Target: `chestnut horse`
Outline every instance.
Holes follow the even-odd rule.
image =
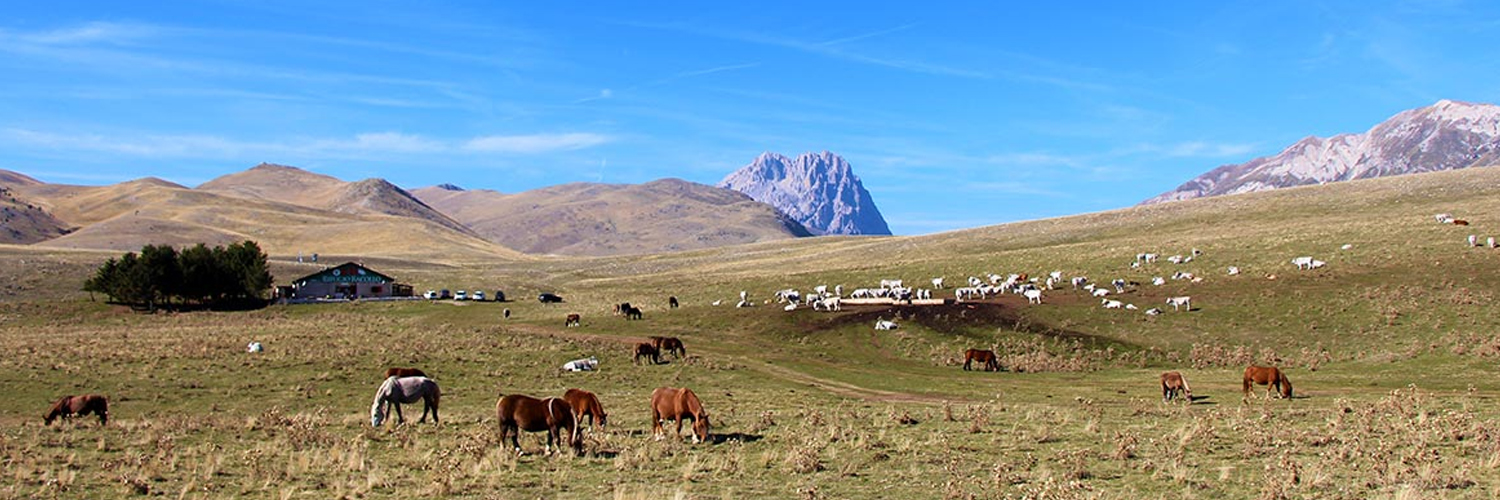
[[[653,364],[660,364],[659,351],[649,343],[640,343],[635,346],[633,363],[638,364],[643,357]]]
[[[996,354],[991,350],[968,349],[965,353],[965,361],[963,367],[966,371],[971,370],[971,363],[977,361],[983,364],[983,371],[1001,371]]]
[[[606,426],[606,415],[596,395],[591,392],[570,387],[563,396],[563,400],[567,402],[573,410],[575,422],[583,430],[583,416],[589,416],[589,427],[596,426],[602,431]]]
[[[1192,395],[1191,390],[1182,374],[1177,371],[1169,371],[1161,374],[1160,379],[1163,395],[1163,402],[1169,401],[1174,397],[1183,396],[1190,404],[1192,401]]]
[[[667,420],[676,421],[676,435],[680,439],[683,419],[692,419],[693,443],[709,440],[710,427],[709,416],[702,406],[700,401],[694,392],[686,388],[659,387],[653,391],[650,400],[654,435],[659,439],[665,437],[665,431],[662,423]]]
[[[428,377],[422,370],[415,368],[392,367],[387,370],[386,374],[386,378],[393,377],[409,377],[413,376],[424,377]]]
[[[539,399],[523,395],[503,395],[496,404],[497,415],[501,429],[501,443],[509,436],[511,445],[520,454],[521,450],[517,440],[520,431],[535,432],[547,431],[546,453],[550,455],[554,442],[560,451],[564,445],[564,436],[577,455],[583,455],[582,443],[577,427],[572,407],[563,398],[553,398]]]
[[[94,394],[89,394],[78,396],[64,396],[54,402],[51,408],[44,417],[45,424],[49,425],[56,419],[60,417],[68,419],[75,415],[80,416],[92,413],[98,416],[101,425],[106,425],[108,418],[108,402],[106,396]]]
[[[1292,398],[1293,394],[1292,384],[1283,372],[1276,367],[1264,367],[1252,365],[1246,368],[1243,378],[1243,388],[1244,400],[1251,396],[1252,385],[1265,385],[1267,397],[1270,398],[1271,390],[1274,386],[1282,398]]]

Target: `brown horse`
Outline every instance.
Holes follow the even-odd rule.
[[[693,419],[693,443],[709,440],[710,427],[709,416],[694,392],[686,388],[659,387],[653,391],[651,397],[651,405],[653,428],[653,433],[659,439],[666,437],[662,423],[668,419],[676,422],[676,435],[680,439],[683,419]]]
[[[605,428],[607,416],[595,393],[575,388],[569,388],[563,396],[563,400],[567,402],[573,410],[575,422],[583,429],[583,416],[589,416],[589,427],[597,426],[601,431]]]
[[[643,357],[650,361],[653,364],[660,364],[659,350],[648,343],[638,343],[634,350],[634,363],[638,365]]]
[[[565,327],[581,326],[581,315],[574,313],[572,314],[568,314],[565,319]]]
[[[1192,402],[1192,395],[1191,390],[1182,374],[1177,371],[1169,371],[1161,374],[1160,379],[1163,395],[1163,402],[1170,401],[1173,397],[1182,396],[1190,403]]]
[[[521,450],[517,440],[520,431],[548,433],[546,452],[550,455],[554,442],[560,451],[564,444],[564,436],[577,455],[582,455],[583,451],[572,407],[561,398],[553,398],[539,399],[523,395],[504,395],[498,401],[496,407],[497,415],[501,429],[501,438],[502,445],[508,435],[512,446],[519,454]]]
[[[965,353],[965,361],[963,367],[964,370],[971,370],[971,363],[977,361],[983,364],[983,371],[1001,371],[996,354],[990,350],[968,349]]]
[[[68,419],[75,415],[80,416],[92,413],[98,416],[101,425],[106,425],[108,418],[108,402],[106,396],[93,394],[78,396],[64,396],[54,402],[51,408],[44,417],[45,424],[49,425],[56,419],[60,417]]]
[[[412,368],[392,367],[387,370],[386,375],[386,379],[393,376],[398,377],[409,377],[413,376],[426,377],[428,376],[421,370],[417,368]]]
[[[666,337],[654,336],[650,338],[654,347],[661,353],[670,353],[675,357],[679,358],[685,356],[685,348],[681,340],[675,337]]]
[[[1276,388],[1281,398],[1292,398],[1293,394],[1292,385],[1284,373],[1276,367],[1264,367],[1252,365],[1246,368],[1243,378],[1243,389],[1244,399],[1248,399],[1251,394],[1252,385],[1265,385],[1267,397],[1269,399],[1272,387]]]

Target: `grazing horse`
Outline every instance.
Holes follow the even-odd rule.
[[[674,296],[669,296],[669,308],[675,309],[679,307],[679,300]]]
[[[418,422],[425,422],[428,412],[431,412],[435,424],[439,422],[438,412],[441,396],[441,392],[436,382],[429,378],[417,376],[411,377],[387,377],[377,390],[371,408],[371,422],[373,427],[379,427],[388,417],[387,404],[394,407],[399,423],[405,422],[399,405],[414,403],[419,400],[424,401],[424,412]]]
[[[668,419],[676,422],[676,435],[680,439],[683,419],[692,419],[693,443],[709,440],[710,427],[709,416],[694,392],[686,388],[659,387],[653,391],[651,397],[651,404],[653,431],[658,440],[666,436],[662,423]]]
[[[589,427],[597,426],[601,431],[605,428],[607,416],[595,393],[575,388],[569,388],[562,397],[573,410],[575,423],[583,430],[583,416],[589,416]]]
[[[614,304],[612,313],[617,316],[624,315],[628,309],[632,308],[632,305],[628,302],[623,302],[625,303]]]
[[[968,349],[965,353],[965,361],[963,367],[966,371],[971,370],[971,363],[975,361],[982,363],[984,371],[1001,371],[996,354],[990,350]]]
[[[622,313],[627,320],[640,320],[643,318],[642,311],[638,308],[625,304],[622,309]]]
[[[535,432],[547,431],[548,435],[545,453],[550,454],[555,443],[559,450],[564,446],[563,430],[567,431],[567,444],[573,448],[578,455],[582,455],[583,451],[572,407],[563,398],[552,398],[540,399],[523,395],[503,395],[496,404],[497,415],[501,429],[501,443],[509,436],[511,445],[519,454],[521,450],[517,440],[520,431]]]
[[[1177,371],[1169,371],[1161,374],[1160,379],[1163,395],[1163,402],[1169,401],[1174,397],[1181,396],[1190,403],[1192,402],[1192,395],[1191,390],[1182,374]]]
[[[653,364],[660,364],[660,357],[658,349],[647,343],[640,343],[635,346],[633,363],[638,364],[643,357],[648,359]]]
[[[681,340],[675,337],[652,336],[648,338],[652,341],[652,347],[656,348],[659,353],[672,353],[674,357],[681,357],[685,356],[685,348]]]
[[[565,327],[581,326],[581,315],[576,313],[572,313],[567,315],[565,319]]]
[[[421,370],[417,368],[410,368],[392,367],[387,370],[386,374],[386,378],[393,377],[410,377],[414,376],[421,377],[427,377],[427,375]]]
[[[1284,373],[1276,367],[1264,367],[1252,365],[1246,368],[1243,378],[1243,389],[1244,399],[1248,399],[1251,394],[1252,385],[1265,385],[1267,397],[1269,399],[1273,386],[1282,398],[1292,398],[1293,394],[1292,385]]]
[[[58,418],[70,419],[73,415],[81,416],[92,413],[98,416],[101,426],[107,424],[108,416],[108,402],[106,396],[94,394],[88,394],[79,396],[64,396],[54,402],[48,413],[44,417],[45,424],[49,425]]]

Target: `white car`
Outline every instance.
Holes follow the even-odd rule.
[[[454,295],[454,300],[461,301],[469,299],[468,298],[465,290],[457,290]]]
[[[439,293],[435,290],[428,290],[423,294],[423,298],[431,300],[439,298]]]
[[[471,300],[478,301],[485,301],[485,294],[483,291],[477,290],[472,293]]]

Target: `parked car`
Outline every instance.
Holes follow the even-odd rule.
[[[471,296],[471,300],[478,301],[485,301],[485,293],[481,290],[475,290]]]
[[[468,300],[468,297],[465,290],[457,290],[454,295],[454,299],[459,301]]]
[[[435,290],[428,290],[423,294],[423,298],[431,300],[439,298],[439,293]]]
[[[493,296],[493,300],[497,302],[506,302],[506,297],[505,293],[501,290],[496,290]]]
[[[446,289],[442,289],[439,293],[439,299],[449,299],[453,297],[450,291]]]
[[[559,303],[563,302],[563,298],[557,295],[550,293],[541,293],[538,297],[539,302],[544,303]]]

